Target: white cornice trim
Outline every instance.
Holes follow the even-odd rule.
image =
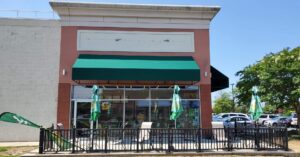
[[[91,26],[126,27],[159,28],[185,28],[196,29],[209,28],[209,24],[210,22],[220,9],[219,7],[197,6],[164,5],[148,5],[126,4],[113,4],[91,3],[63,2],[51,1],[50,4],[54,10],[58,13],[61,18],[62,25],[67,26]]]
[[[50,0],[50,5],[54,8],[59,8],[57,7],[66,8],[93,8],[95,9],[100,8],[104,9],[105,8],[112,9],[133,10],[149,10],[164,11],[162,10],[169,11],[178,11],[197,12],[210,11],[217,12],[220,10],[220,6],[212,6],[192,5],[180,5],[164,4],[158,5],[160,4],[144,4],[114,3],[105,3],[85,2],[76,2],[64,1]]]
[[[64,26],[80,26],[101,27],[114,27],[129,28],[127,27],[134,28],[163,28],[184,29],[208,29],[210,24],[210,21],[206,20],[202,20],[176,19],[168,19],[146,18],[128,18],[122,17],[124,18],[112,17],[84,17],[86,18],[78,17],[72,17],[65,16],[61,17],[61,25]]]

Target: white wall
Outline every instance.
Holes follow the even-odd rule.
[[[56,122],[57,103],[58,81],[59,58],[60,48],[60,25],[58,21],[50,20],[7,19],[0,19],[0,113],[5,112],[13,112],[25,117],[30,120],[46,127],[50,127],[52,123]],[[0,121],[0,141],[38,141],[39,135],[39,129],[29,127]]]
[[[79,30],[77,34],[78,34],[77,39],[77,50],[82,51],[116,51],[139,52],[195,52],[194,43],[194,32],[154,32],[132,31],[112,31],[90,30]]]

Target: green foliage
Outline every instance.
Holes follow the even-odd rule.
[[[300,47],[291,50],[285,49],[277,53],[270,53],[263,57],[263,59],[252,65],[246,67],[242,70],[236,73],[240,78],[236,86],[238,91],[236,97],[239,104],[248,104],[251,99],[251,88],[255,85],[259,87],[260,95],[262,101],[272,105],[272,107],[277,108],[281,107],[290,109],[292,106],[297,113],[300,113],[300,104],[298,100],[300,97]]]
[[[285,116],[291,116],[293,112],[294,114],[295,111],[290,109],[286,109],[283,114]]]
[[[214,113],[219,114],[219,113],[228,112],[232,112],[233,104],[232,99],[229,93],[225,92],[222,93],[221,92],[218,98],[214,100],[214,105],[213,109]]]
[[[4,152],[8,150],[7,149],[6,147],[0,147],[0,152]]]
[[[249,108],[248,107],[247,105],[239,105],[235,107],[235,112],[244,113],[248,113]]]
[[[274,113],[276,111],[276,107],[272,105],[267,105],[263,108],[263,112],[266,113]]]

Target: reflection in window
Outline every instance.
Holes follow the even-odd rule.
[[[152,127],[157,128],[167,128],[174,123],[171,123],[173,122],[168,119],[170,119],[171,109],[171,101],[165,100],[154,100],[153,102],[152,100],[151,113],[151,120],[153,123]]]
[[[116,101],[108,100],[110,101],[103,101],[99,104],[101,104],[101,113],[99,118],[98,121],[99,128],[122,128],[123,110],[123,102],[118,100]]]
[[[147,88],[144,88],[140,89],[126,89],[125,94],[127,99],[148,99],[149,97],[149,89]]]
[[[76,126],[78,128],[90,128],[90,117],[91,103],[89,102],[78,102],[77,105],[77,109]]]
[[[198,128],[199,126],[199,101],[197,100],[183,100],[182,103],[184,110],[182,114],[176,121],[176,128]]]
[[[152,121],[153,123],[152,128],[175,128],[175,122],[170,120],[173,89],[171,88],[151,88],[147,87],[143,88],[113,88],[101,87],[101,113],[97,124],[98,128],[137,128],[145,121]],[[184,110],[180,117],[176,121],[176,128],[195,128],[199,127],[199,93],[198,88],[195,87],[191,88],[181,88],[180,94],[179,94],[182,99],[182,103]],[[80,102],[80,100],[76,100],[77,104],[76,117],[76,124],[77,128],[90,128],[90,122],[89,120],[90,116],[91,102]],[[76,92],[78,96],[80,93],[89,92],[87,95],[91,94],[89,90],[83,90],[79,87],[74,90],[80,89],[81,90]],[[74,108],[72,103],[72,112]],[[124,103],[125,105],[125,112],[124,109]],[[123,98],[125,93],[125,99]],[[85,100],[91,100],[90,98]],[[74,114],[72,113],[72,119]]]

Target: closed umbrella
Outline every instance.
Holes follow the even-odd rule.
[[[100,102],[99,89],[97,85],[93,85],[92,90],[92,97],[91,108],[90,125],[91,132],[90,137],[90,141],[91,141],[90,145],[90,149],[93,150],[93,133],[94,135],[93,126],[94,122],[98,120],[98,118],[100,115],[101,110],[100,107]],[[96,125],[96,129],[97,127],[99,125]]]
[[[99,89],[97,85],[94,85],[92,89],[92,96],[91,111],[91,118],[90,116],[91,121],[96,121],[100,115],[100,104]]]
[[[179,93],[180,89],[178,85],[175,85],[174,88],[172,101],[171,112],[172,112],[170,118],[170,120],[175,120],[175,129],[176,127],[176,119],[180,116],[183,111],[183,108],[181,103],[181,99],[179,95]]]
[[[258,95],[258,89],[255,85],[252,89],[252,95],[250,107],[249,112],[251,116],[251,117],[253,120],[257,120],[263,112],[262,110],[261,103],[260,99]]]

